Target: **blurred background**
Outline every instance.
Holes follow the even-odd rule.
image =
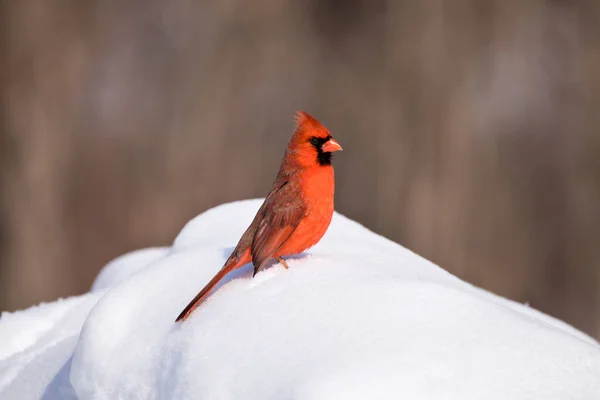
[[[336,159],[336,208],[340,212],[420,254],[469,282],[559,317],[598,338],[600,334],[600,12],[600,0],[394,0],[233,0],[202,2],[189,0],[89,1],[23,0],[0,2],[0,310],[13,310],[86,291],[100,268],[113,257],[140,247],[170,244],[188,219],[219,203],[265,196],[274,178],[293,125],[292,114],[302,108],[322,121],[345,148]]]

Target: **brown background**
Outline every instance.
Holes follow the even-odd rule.
[[[11,310],[86,291],[102,265],[122,252],[146,246],[170,244],[187,219],[219,203],[264,195],[272,182],[292,127],[292,112],[303,108],[322,120],[345,148],[337,160],[337,210],[430,259],[468,281],[559,317],[600,338],[600,1],[483,0],[367,1],[234,0],[203,2],[188,0],[91,1],[22,0],[0,2],[0,310]]]

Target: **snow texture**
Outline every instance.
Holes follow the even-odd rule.
[[[564,323],[539,312],[467,284],[432,263],[338,214],[322,241],[304,254],[288,258],[289,270],[276,263],[253,278],[250,264],[235,273],[184,324],[174,324],[175,317],[222,265],[260,205],[261,200],[249,200],[215,207],[189,222],[170,248],[145,249],[128,254],[109,263],[97,278],[90,293],[12,313],[3,313],[0,319],[0,399],[213,399],[286,399],[309,400],[332,399],[413,399],[600,400],[600,346],[591,338]]]

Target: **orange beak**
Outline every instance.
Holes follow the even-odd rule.
[[[341,145],[332,138],[323,144],[322,149],[325,152],[329,152],[342,151],[342,149]]]

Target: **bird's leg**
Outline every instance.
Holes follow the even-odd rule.
[[[289,267],[285,261],[282,257],[277,257],[278,261],[287,269],[289,269]]]

